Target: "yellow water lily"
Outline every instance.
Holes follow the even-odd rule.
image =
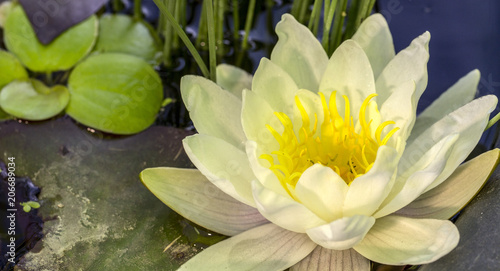
[[[443,256],[457,246],[459,234],[453,223],[447,220],[462,208],[478,191],[497,162],[499,150],[490,151],[460,166],[478,142],[497,103],[497,97],[490,95],[473,100],[480,76],[476,69],[461,79],[417,117],[416,112],[417,103],[427,84],[428,43],[431,35],[427,32],[413,40],[407,48],[395,55],[391,34],[385,20],[379,13],[366,19],[352,39],[342,43],[329,59],[320,44],[310,31],[289,15],[284,15],[276,29],[279,39],[269,59],[263,58],[254,76],[228,64],[219,66],[217,72],[218,84],[197,76],[185,76],[181,83],[182,96],[198,133],[183,140],[184,149],[197,169],[161,168],[146,169],[141,174],[142,181],[159,199],[188,219],[206,228],[232,237],[210,247],[184,264],[180,270],[282,270],[290,267],[294,270],[370,270],[370,261],[393,265],[429,263]]]

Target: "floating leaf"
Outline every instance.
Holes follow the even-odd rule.
[[[105,15],[100,18],[99,29],[99,36],[95,47],[95,51],[104,52],[113,52],[130,54],[140,57],[149,62],[153,61],[157,52],[160,50],[145,22],[134,20],[130,17],[125,15]]]
[[[25,203],[31,207],[36,209],[40,207],[40,204],[37,202],[33,201],[29,201]]]
[[[60,70],[68,70],[89,53],[93,46],[97,37],[98,23],[96,16],[94,15],[64,32],[52,42],[47,45],[41,44],[37,38],[21,6],[15,6],[9,14],[5,22],[4,31],[4,40],[7,48],[20,59],[25,66],[34,71],[41,72],[50,72]]]
[[[68,84],[71,95],[71,99],[66,112],[72,117],[83,124],[103,131],[118,134],[131,134],[139,132],[147,128],[153,123],[160,108],[163,98],[163,91],[160,78],[153,68],[140,58],[130,55],[113,53],[94,55],[86,59],[74,69],[69,78]]]
[[[32,78],[31,80],[21,81],[16,80],[4,87],[0,94],[0,106],[8,113],[19,118],[36,121],[50,118],[60,113],[66,106],[69,100],[69,93],[66,87],[61,85],[57,85],[51,88],[45,86],[42,82]]]
[[[31,208],[29,205],[24,205],[23,208],[24,212],[27,212],[25,213],[30,212]]]
[[[0,50],[0,89],[14,80],[19,79],[28,79],[28,75],[26,71],[22,65],[16,57],[9,53],[3,50]]]

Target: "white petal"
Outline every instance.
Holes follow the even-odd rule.
[[[181,90],[182,98],[190,114],[190,116],[196,128],[199,133],[214,136],[222,139],[241,149],[245,146],[241,145],[245,140],[240,116],[241,112],[241,102],[237,97],[221,88],[210,80],[197,76],[188,75],[181,78]]]
[[[325,221],[332,221],[342,217],[342,209],[344,202],[345,194],[347,193],[348,187],[344,180],[330,168],[319,164],[315,164],[304,171],[297,183],[295,190],[296,195],[299,201]]]
[[[291,112],[294,105],[294,93],[299,89],[298,87],[290,75],[281,67],[272,62],[266,58],[262,58],[257,70],[256,70],[252,84],[252,91],[257,94],[269,104],[274,111],[281,112],[288,114]]]
[[[452,222],[444,220],[424,219],[416,219],[394,216],[388,216],[383,218],[377,219],[376,223],[365,237],[362,242],[354,247],[355,250],[365,257],[375,262],[392,265],[403,265],[407,264],[416,265],[432,262],[440,258],[450,252],[458,244],[459,238],[459,233],[456,227]]]
[[[406,82],[412,80],[416,83],[415,99],[418,101],[426,87],[428,79],[427,72],[427,63],[429,58],[428,45],[430,38],[430,34],[427,32],[413,40],[411,44],[408,47],[401,51],[389,62],[376,81],[376,89],[379,96],[377,97],[379,104],[383,104],[388,97],[395,91],[397,87]]]
[[[267,218],[268,220],[281,227],[291,231],[303,233],[308,229],[322,225],[327,223],[303,205],[292,199],[281,195],[271,190],[266,188],[258,182],[252,181],[254,197],[257,207],[263,216]]]
[[[358,253],[354,249],[340,250],[333,250],[324,248],[318,245],[311,254],[295,265],[290,268],[290,271],[365,271],[369,271],[371,266],[370,261]]]
[[[298,262],[308,255],[316,246],[305,234],[300,234],[288,231],[271,224],[267,224],[255,228],[230,238],[207,248],[179,268],[178,271],[194,270],[215,271],[226,270],[230,271],[257,270],[261,271],[274,270],[284,270]]]
[[[251,181],[255,178],[250,167],[246,154],[232,145],[218,138],[200,134],[187,137],[183,140],[184,149],[195,166],[213,183],[223,191],[244,203],[255,207],[251,191]]]
[[[210,183],[197,169],[161,168],[150,168],[141,172],[140,177],[144,185],[157,197],[163,202],[175,211],[184,217],[206,228],[219,233],[227,235],[234,235],[268,222],[257,210],[234,199]]]
[[[409,142],[401,160],[407,160],[411,161],[413,157],[424,153],[439,141],[450,134],[459,133],[460,136],[452,150],[445,168],[439,177],[425,190],[427,191],[438,185],[448,177],[468,155],[476,145],[480,138],[488,121],[489,115],[496,106],[497,102],[496,96],[488,95],[475,100],[469,103],[444,117],[429,128],[413,141]]]
[[[414,127],[412,131],[412,138],[416,138],[418,136],[433,124],[448,114],[463,106],[473,100],[477,89],[480,78],[480,72],[477,70],[473,70],[465,76],[460,79],[429,106],[418,116]]]
[[[216,71],[217,84],[226,90],[230,92],[240,99],[242,98],[242,89],[251,89],[252,83],[252,79],[253,79],[252,75],[241,69],[235,66],[230,65],[226,64],[221,64],[217,66]]]
[[[325,72],[322,78],[319,90],[329,96],[332,91],[336,91],[340,95],[345,95],[349,98],[351,112],[357,112],[352,114],[355,123],[357,121],[360,108],[362,103],[368,95],[376,92],[373,74],[368,58],[361,47],[354,40],[347,40],[336,49],[329,61]],[[342,103],[343,100],[337,101]]]
[[[494,149],[479,156],[459,166],[449,178],[441,184],[435,188],[422,195],[410,204],[395,213],[396,214],[409,217],[422,218],[449,219],[464,207],[479,191],[488,179],[492,172],[497,166],[500,153],[500,149]]]
[[[279,120],[274,113],[275,112],[267,102],[253,91],[245,90],[243,92],[243,106],[241,114],[241,120],[244,131],[248,139],[257,142],[260,149],[264,151],[269,152],[279,149],[279,144],[273,136],[271,132],[266,128],[267,124],[274,128],[274,129],[280,133],[283,131],[283,127]]]
[[[391,180],[395,177],[395,173],[398,162],[397,155],[398,157],[397,151],[391,147],[381,146],[378,150],[375,162],[372,168],[364,175],[355,179],[351,184],[347,193],[344,204],[343,215],[345,216],[362,215],[371,216],[378,208],[391,189]]]
[[[375,79],[377,78],[384,68],[395,55],[395,51],[392,36],[385,18],[380,14],[373,14],[364,20],[352,38],[355,41],[362,47],[371,63]]]
[[[375,223],[375,218],[370,216],[358,215],[348,217],[344,217],[325,225],[309,229],[306,232],[311,239],[316,243],[321,246],[329,249],[342,250],[351,248],[360,242]]]
[[[426,188],[440,175],[445,167],[454,143],[458,140],[458,134],[452,134],[442,139],[427,152],[416,161],[401,161],[399,165],[406,163],[411,163],[412,166],[407,171],[398,170],[398,175],[395,183],[391,191],[382,204],[380,209],[373,216],[377,218],[382,217],[392,213],[400,209],[408,204],[421,195]]]
[[[381,119],[385,121],[393,121],[396,123],[385,128],[382,136],[391,130],[396,127],[400,128],[390,139],[386,145],[392,146],[397,149],[399,153],[402,153],[404,149],[406,140],[409,136],[415,121],[416,115],[416,109],[417,105],[414,96],[416,84],[412,81],[408,81],[397,87],[393,93],[389,97],[383,105],[380,110]]]
[[[328,56],[315,36],[310,32],[308,28],[298,22],[290,14],[284,14],[280,22],[276,25],[276,32],[278,36],[278,41],[271,54],[271,61],[278,65],[289,74],[294,80],[299,88],[303,88],[313,91],[317,91],[321,77],[323,74],[328,61]]]

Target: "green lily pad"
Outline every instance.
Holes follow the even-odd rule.
[[[4,87],[0,93],[0,105],[5,112],[16,117],[34,121],[48,119],[60,113],[67,106],[69,99],[69,91],[65,86],[57,85],[51,88],[45,86],[42,82],[32,78],[31,80],[21,81],[16,80]]]
[[[22,7],[18,5],[13,8],[6,19],[4,29],[4,41],[8,50],[17,56],[25,66],[34,71],[41,72],[50,72],[60,70],[68,70],[89,53],[94,45],[97,36],[98,26],[98,21],[95,15],[69,29],[63,33],[47,46],[39,42],[31,25]]]
[[[153,68],[140,58],[130,55],[114,53],[109,53],[90,56],[74,69],[69,78],[68,85],[71,95],[71,99],[66,112],[72,117],[83,124],[103,131],[118,134],[133,134],[144,130],[153,123],[160,108],[163,98],[163,90],[161,80]]]
[[[9,53],[3,50],[0,50],[0,89],[14,80],[19,79],[17,80],[28,79],[28,75],[25,69],[16,57]]]
[[[154,61],[156,53],[160,50],[145,22],[137,21],[126,15],[105,15],[100,18],[99,29],[99,36],[94,50],[100,52],[109,52],[124,53],[134,55],[140,57],[149,62]]]

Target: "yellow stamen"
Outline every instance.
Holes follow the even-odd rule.
[[[360,107],[358,120],[361,130],[356,132],[354,119],[351,115],[350,101],[346,95],[342,95],[345,105],[343,118],[339,113],[336,102],[336,92],[331,92],[328,103],[323,93],[319,93],[323,112],[323,122],[318,125],[318,116],[314,113],[314,124],[311,128],[311,119],[298,96],[295,97],[295,103],[300,113],[302,124],[296,135],[293,128],[294,123],[287,115],[281,112],[274,112],[284,129],[281,134],[269,125],[266,126],[280,146],[279,150],[275,150],[268,154],[262,154],[260,158],[270,163],[269,167],[275,174],[287,192],[294,198],[295,186],[304,171],[311,166],[318,163],[331,168],[349,185],[354,179],[367,173],[373,166],[376,156],[379,147],[386,144],[400,128],[394,128],[382,137],[383,130],[390,125],[394,125],[395,121],[386,121],[380,124],[373,133],[371,128],[372,120],[366,121],[366,111],[372,99],[378,95],[370,94],[363,102]]]

